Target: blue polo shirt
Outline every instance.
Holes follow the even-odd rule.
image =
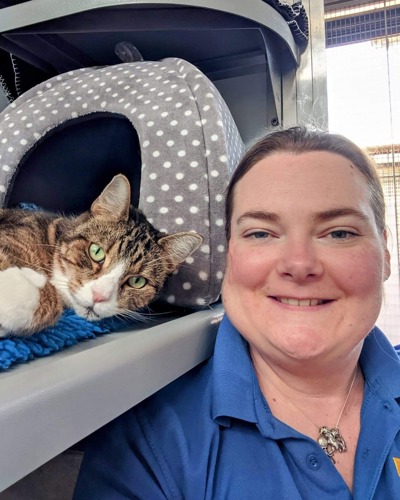
[[[213,357],[112,422],[93,435],[88,444],[73,500],[161,499],[210,500],[297,500],[400,499],[400,411],[398,402],[400,397],[400,363],[396,351],[378,328],[374,328],[365,341],[360,360],[366,383],[361,415],[361,430],[356,454],[353,497],[334,465],[315,441],[301,434],[277,419],[272,415],[259,387],[249,356],[247,343],[225,317],[220,327]]]

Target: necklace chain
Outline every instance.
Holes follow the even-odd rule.
[[[335,464],[334,456],[335,452],[343,453],[343,452],[347,451],[347,446],[345,441],[340,432],[339,428],[339,424],[344,411],[353,388],[355,381],[357,373],[357,364],[356,366],[350,387],[336,423],[335,427],[331,428],[325,426],[319,427],[319,434],[317,440],[318,443],[330,459]]]
[[[356,366],[350,387],[346,397],[345,401],[341,410],[335,427],[338,427],[340,421],[347,404],[349,398],[353,388],[355,381],[357,373],[357,366]]]
[[[288,398],[285,399],[310,422],[319,430],[317,441],[318,443],[333,463],[335,463],[334,454],[337,452],[342,453],[347,451],[347,445],[339,430],[339,424],[347,404],[355,382],[357,373],[357,365],[356,365],[350,386],[343,405],[340,411],[335,427],[331,428],[327,426],[318,427],[313,421]],[[273,384],[276,388],[275,384]]]

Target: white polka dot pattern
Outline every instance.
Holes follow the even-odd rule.
[[[128,118],[138,133],[142,156],[142,169],[139,206],[156,227],[170,233],[196,229],[204,238],[203,244],[170,279],[162,297],[168,302],[187,307],[202,307],[218,300],[225,261],[224,210],[224,194],[230,175],[244,151],[244,146],[232,117],[223,99],[213,84],[195,67],[186,61],[176,58],[168,58],[158,62],[124,63],[109,67],[80,69],[57,76],[29,90],[0,113],[0,204],[4,205],[8,187],[17,173],[19,163],[28,150],[53,128],[69,120],[98,111],[122,114]]]

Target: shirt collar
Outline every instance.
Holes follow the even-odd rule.
[[[232,324],[225,314],[220,326],[215,346],[213,361],[213,389],[212,416],[221,425],[229,426],[231,417],[250,422],[257,423],[258,419],[256,408],[256,400],[260,399],[260,392],[249,353],[247,342]],[[366,381],[372,386],[386,389],[393,398],[400,398],[400,361],[397,352],[379,328],[375,327],[365,339],[360,361]]]
[[[389,341],[378,327],[374,327],[370,334],[366,337],[360,358],[360,363],[366,380],[371,386],[386,389],[393,398],[400,398],[400,362],[398,352]]]
[[[213,401],[212,416],[219,424],[229,426],[231,417],[256,423],[257,419],[254,406],[254,372],[249,353],[247,343],[225,315],[220,325],[215,346],[213,360]]]

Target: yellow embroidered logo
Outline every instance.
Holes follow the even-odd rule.
[[[400,478],[400,458],[393,457],[393,459],[397,472]]]

